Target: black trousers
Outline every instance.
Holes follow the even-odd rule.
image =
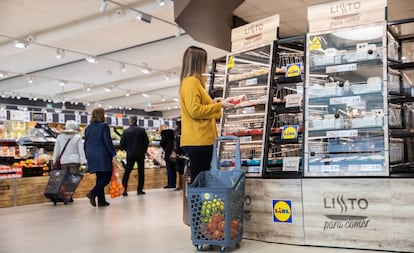
[[[98,200],[98,203],[102,203],[106,202],[105,197],[104,187],[111,181],[112,171],[107,171],[109,172],[96,172],[96,183],[93,189],[91,190],[92,196],[97,196]]]
[[[191,180],[191,184],[193,182],[199,173],[203,171],[210,170],[211,166],[212,153],[213,149],[213,145],[208,145],[210,146],[189,146],[183,147],[184,152],[188,155],[190,163]]]
[[[138,168],[138,180],[137,193],[143,191],[144,184],[145,178],[144,170],[145,162],[145,157],[136,157],[130,158],[132,157],[127,157],[127,162],[124,174],[122,179],[122,183],[125,189],[126,192],[127,190],[128,182],[130,174],[133,169],[135,162],[137,162]]]

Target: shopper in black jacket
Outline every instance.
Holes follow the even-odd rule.
[[[174,147],[174,138],[175,138],[173,129],[165,129],[161,131],[161,137],[160,146],[163,148],[164,152],[164,159],[166,164],[167,174],[167,185],[163,188],[176,188],[176,171],[175,162],[171,161],[170,158],[172,151],[173,153]]]
[[[125,196],[127,196],[127,188],[129,177],[135,163],[137,161],[138,169],[138,179],[137,194],[141,195],[146,193],[143,191],[145,175],[144,173],[145,159],[145,154],[146,154],[149,142],[148,137],[145,130],[137,125],[137,116],[130,116],[129,121],[130,127],[124,131],[121,137],[120,144],[121,148],[126,151],[127,155],[127,162],[125,170],[122,181],[125,190],[123,194]]]

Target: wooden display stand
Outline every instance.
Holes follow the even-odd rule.
[[[49,176],[41,176],[37,177],[25,177],[14,179],[4,179],[0,180],[0,207],[11,207],[15,205],[19,206],[38,203],[49,202],[50,200],[44,197],[44,191],[49,179]],[[167,180],[165,168],[155,168],[153,169],[145,169],[145,182],[144,189],[152,189],[161,188],[166,185]],[[94,174],[86,173],[83,178],[74,195],[74,198],[85,198],[88,191],[94,186],[96,178]],[[129,180],[128,190],[136,192],[137,186],[137,170],[132,170]],[[124,172],[120,172],[121,179]],[[16,187],[14,187],[14,180],[16,180]],[[106,187],[106,192],[108,195],[108,187]],[[13,193],[16,189],[16,194]]]
[[[246,182],[245,205],[244,238],[269,242],[320,246],[354,248],[380,250],[388,250],[402,252],[414,252],[414,178],[337,178],[315,179],[310,178],[298,179],[256,179],[248,178]],[[291,208],[277,208],[274,201],[285,201],[291,203]],[[278,213],[290,213],[290,219],[281,222],[277,220]],[[283,221],[287,216],[281,216]]]

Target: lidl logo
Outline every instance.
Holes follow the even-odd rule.
[[[292,223],[292,201],[290,200],[273,200],[273,218],[274,222],[283,223]]]
[[[298,135],[298,131],[299,127],[298,125],[290,125],[286,126],[283,126],[282,130],[282,134],[281,139],[289,139],[287,140],[297,139]]]
[[[287,71],[286,72],[286,76],[289,77],[293,77],[300,76],[301,72],[302,63],[295,63],[293,64],[287,64],[286,67]]]

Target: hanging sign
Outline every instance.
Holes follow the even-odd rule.
[[[309,32],[315,32],[361,25],[384,21],[385,21],[385,9],[387,6],[387,0],[347,0],[343,1],[337,1],[329,3],[312,6],[308,8],[308,27]]]
[[[231,38],[232,43],[232,47],[231,51],[233,52],[241,50],[258,46],[263,44],[272,42],[277,39],[277,28],[279,27],[280,19],[279,15],[274,15],[267,18],[254,22],[232,29]]]
[[[7,120],[7,110],[1,109],[0,112],[0,120],[3,121]]]
[[[61,113],[59,113],[58,116],[58,123],[62,123],[61,124],[65,123],[65,114]]]
[[[77,114],[75,114],[75,120],[77,124],[81,124],[81,115]]]
[[[46,113],[46,122],[48,123],[52,123],[53,121],[53,113]]]

